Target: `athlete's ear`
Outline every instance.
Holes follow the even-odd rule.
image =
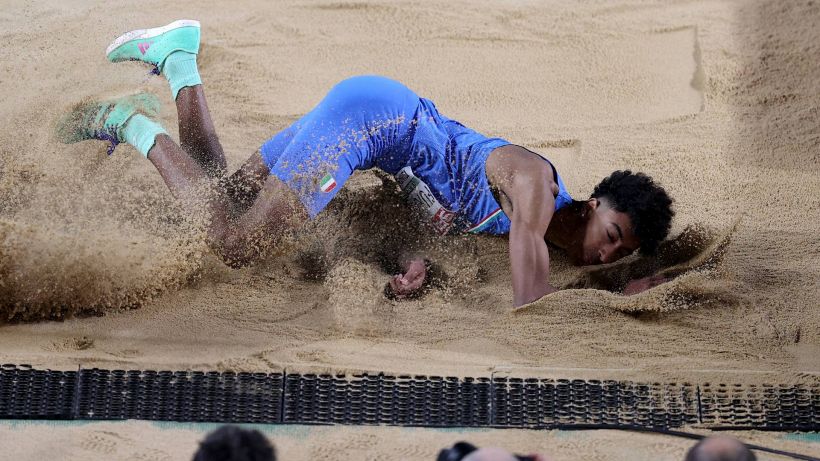
[[[601,203],[599,199],[595,198],[591,198],[587,201],[586,206],[586,207],[589,213],[593,212],[598,208]]]
[[[582,218],[586,218],[591,215],[596,209],[598,205],[598,200],[594,198],[591,198],[586,201],[579,202],[582,206],[580,210],[580,214]]]

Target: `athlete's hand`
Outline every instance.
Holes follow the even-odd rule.
[[[623,290],[623,295],[627,296],[637,294],[656,286],[669,281],[671,279],[658,275],[652,276],[630,281]]]
[[[388,297],[396,299],[406,299],[418,295],[425,281],[427,272],[425,260],[422,258],[414,258],[407,263],[405,273],[396,275],[391,278],[386,286],[385,293]]]

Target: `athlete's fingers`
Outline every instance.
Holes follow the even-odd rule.
[[[406,274],[398,274],[393,276],[389,279],[385,289],[385,295],[389,298],[401,300],[409,297],[413,295],[423,286],[426,276],[426,267],[422,264],[420,265],[411,265]]]
[[[412,291],[416,285],[420,286],[423,281],[423,277],[418,276],[420,275],[416,275],[411,278],[407,276],[398,276],[397,283],[400,289],[404,291]],[[419,280],[421,277],[421,281]]]
[[[400,274],[391,278],[390,283],[391,288],[396,298],[401,299],[413,291],[408,285],[409,282]]]
[[[426,266],[422,263],[420,264],[413,264],[409,267],[407,272],[404,276],[404,278],[409,284],[419,279],[423,282],[426,275]]]
[[[401,280],[402,276],[400,275],[396,275],[391,278],[389,282],[395,293],[398,293],[401,288]]]
[[[398,297],[404,297],[412,294],[420,288],[421,288],[424,282],[424,276],[422,274],[413,279],[409,279],[406,277],[399,275],[394,277],[391,282],[393,283],[391,286]]]
[[[402,288],[408,293],[412,292],[418,289],[423,285],[424,279],[423,275],[422,275],[415,278],[416,279],[409,280],[407,284]]]

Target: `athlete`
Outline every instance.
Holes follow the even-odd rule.
[[[209,243],[228,265],[239,267],[255,261],[286,232],[322,212],[355,170],[378,168],[394,176],[409,200],[424,212],[431,228],[442,234],[467,233],[508,234],[515,307],[526,304],[556,290],[549,282],[548,242],[566,251],[574,264],[590,265],[614,262],[638,249],[650,255],[668,234],[673,213],[669,195],[648,176],[619,170],[601,182],[587,201],[573,201],[554,165],[539,155],[503,139],[486,137],[441,114],[434,104],[396,81],[376,76],[353,77],[337,84],[313,110],[263,144],[234,174],[227,176],[225,158],[210,115],[196,61],[201,30],[198,21],[180,20],[162,27],[137,30],[122,35],[107,48],[107,58],[113,62],[135,60],[147,63],[168,80],[178,111],[180,144],[176,143],[155,119],[160,103],[150,94],[139,94],[112,100],[78,105],[57,129],[65,143],[94,139],[110,141],[109,155],[120,141],[129,143],[150,160],[176,197],[202,193],[200,185],[217,182],[204,200],[210,214]],[[412,257],[402,263],[404,273],[392,277],[388,284],[397,297],[410,296],[421,287],[427,274],[423,257]],[[632,294],[665,281],[657,277],[633,281],[625,291]]]

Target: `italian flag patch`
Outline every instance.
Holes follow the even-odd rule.
[[[326,174],[320,181],[320,188],[322,192],[326,193],[330,192],[335,188],[337,184],[334,178],[330,174]]]

